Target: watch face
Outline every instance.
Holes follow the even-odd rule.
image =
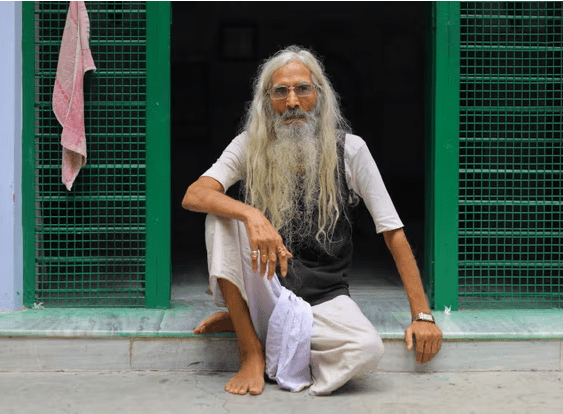
[[[434,319],[432,315],[424,314],[425,313],[421,313],[417,316],[417,320],[420,320],[432,322],[434,321]]]

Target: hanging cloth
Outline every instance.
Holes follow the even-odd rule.
[[[308,303],[285,288],[280,286],[281,290],[277,302],[269,319],[265,350],[266,364],[266,373],[272,380],[276,380],[281,387],[288,389],[292,392],[298,392],[312,384],[310,367],[311,339],[313,324],[313,317],[311,307]]]
[[[87,156],[84,117],[83,77],[87,71],[96,70],[89,46],[88,40],[89,36],[89,19],[84,1],[71,1],[67,17],[61,45],[53,94],[53,110],[59,122],[63,127],[61,139],[62,150],[62,181],[69,192],[80,170],[86,163]]]

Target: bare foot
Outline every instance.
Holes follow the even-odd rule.
[[[198,327],[194,329],[193,334],[204,334],[222,332],[234,332],[234,327],[228,312],[217,312],[202,321]]]
[[[243,395],[248,392],[252,395],[258,395],[262,393],[264,385],[264,375],[265,367],[263,351],[261,349],[255,352],[249,352],[242,360],[241,368],[237,374],[226,384],[225,389],[228,392],[234,394]]]

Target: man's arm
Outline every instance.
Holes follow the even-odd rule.
[[[393,257],[402,280],[409,302],[412,316],[415,316],[421,312],[430,313],[430,309],[426,299],[418,268],[407,239],[402,228],[400,229],[383,232],[384,239]],[[440,349],[442,340],[442,333],[436,324],[424,321],[415,321],[405,330],[405,338],[409,352],[413,347],[413,334],[416,339],[417,362],[421,364],[428,362],[437,354]]]
[[[219,216],[238,220],[244,222],[252,215],[260,212],[252,207],[230,197],[226,195],[222,184],[214,178],[208,177],[201,177],[189,186],[184,196],[181,206],[185,209],[196,212],[210,213]]]
[[[276,263],[279,257],[281,276],[287,276],[287,259],[292,257],[285,247],[282,238],[261,211],[226,195],[222,183],[210,177],[201,177],[188,188],[182,202],[182,207],[191,211],[208,213],[241,221],[245,224],[249,238],[251,250],[261,250],[261,274],[264,275],[267,263],[269,262],[268,273],[268,279],[272,278],[275,271]],[[258,272],[258,262],[253,260],[252,263],[254,272]],[[283,249],[285,253],[279,253],[279,248]]]

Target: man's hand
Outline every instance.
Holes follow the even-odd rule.
[[[405,330],[405,340],[409,351],[413,349],[413,342],[416,342],[417,363],[424,364],[430,361],[440,350],[442,341],[442,332],[436,324],[423,321],[415,321]]]
[[[272,280],[277,264],[279,260],[281,276],[286,277],[288,265],[287,260],[294,256],[286,249],[282,238],[269,221],[260,211],[255,210],[255,213],[250,215],[245,222],[251,249],[254,252],[259,251],[259,254],[251,254],[251,260],[253,271],[264,276],[268,268],[267,280]]]

